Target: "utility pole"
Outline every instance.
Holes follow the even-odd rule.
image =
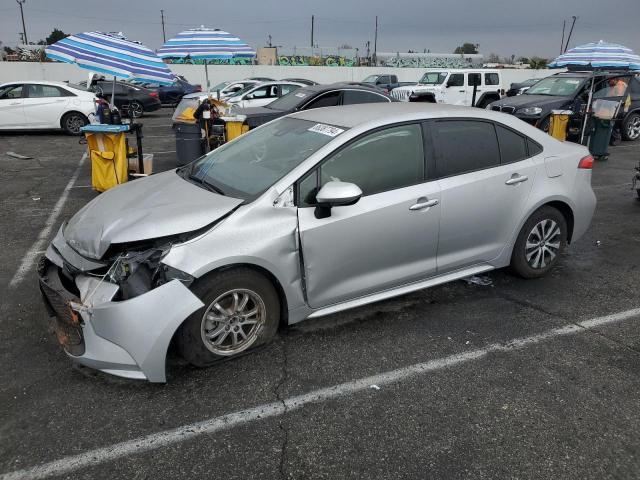
[[[166,42],[165,26],[164,19],[164,10],[161,9],[161,18],[162,26],[163,38],[163,42]]]
[[[573,21],[570,30],[564,50],[565,53],[567,51],[570,40],[574,27],[575,24],[578,17],[574,15],[573,17],[572,15]]]
[[[563,25],[561,42],[560,49],[560,54],[564,53],[563,52],[563,49],[565,32],[566,24],[566,20],[563,20]]]
[[[375,25],[374,44],[374,50],[373,57],[374,65],[377,64],[377,45],[378,25],[378,17],[376,14],[375,21]]]
[[[272,47],[272,36],[270,35],[268,35],[268,47]]]
[[[314,15],[312,15],[311,22],[311,46],[313,49],[314,45]]]
[[[23,28],[23,33],[24,45],[28,45],[25,22],[24,18],[23,9],[23,4],[27,1],[25,0],[16,0],[16,1],[19,5],[20,9],[22,22]]]

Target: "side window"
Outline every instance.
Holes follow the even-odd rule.
[[[0,92],[0,100],[21,98],[22,96],[23,85],[11,85],[3,88]]]
[[[257,99],[268,98],[268,91],[271,87],[261,87],[246,95],[245,99]]]
[[[527,139],[528,151],[529,156],[534,156],[539,154],[543,152],[543,149],[541,145],[540,145],[536,142],[530,139]]]
[[[448,86],[464,86],[464,74],[458,73],[454,74],[451,74],[447,83]]]
[[[343,105],[371,103],[389,102],[389,99],[381,95],[371,92],[360,90],[345,90],[343,98]]]
[[[496,132],[497,132],[501,156],[502,164],[515,162],[528,158],[526,138],[506,128],[496,124]]]
[[[492,72],[494,73],[485,73],[485,85],[490,86],[488,85],[492,85],[496,86],[499,85],[499,77],[498,73]]]
[[[481,84],[481,74],[479,73],[469,73],[468,76],[467,81],[467,85],[470,86],[476,85],[480,86]]]
[[[307,207],[315,204],[315,197],[318,191],[318,182],[317,178],[318,174],[318,169],[315,169],[304,178],[298,182],[298,190],[297,205],[300,207]]]
[[[342,181],[354,183],[360,187],[364,195],[369,195],[386,191],[392,190],[424,181],[424,161],[422,132],[421,125],[413,124],[389,128],[366,135],[332,156],[320,166],[320,186],[329,181]]]
[[[433,123],[436,136],[436,173],[438,177],[445,177],[492,167],[500,164],[500,153],[494,126],[492,123],[472,120],[446,120]]]
[[[289,84],[285,84],[280,86],[281,91],[281,95],[285,95],[299,88],[301,88],[297,85]]]
[[[378,82],[378,83],[382,84],[386,84],[390,83],[390,81],[389,76],[381,76]]]
[[[339,105],[341,91],[334,91],[334,92],[330,92],[320,96],[312,101],[304,107],[305,110],[308,109],[324,107],[335,106]]]
[[[71,93],[56,86],[35,84],[30,84],[32,85],[28,85],[28,98],[62,97],[69,96],[73,96]]]

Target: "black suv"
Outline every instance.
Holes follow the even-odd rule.
[[[618,113],[616,128],[624,140],[637,140],[640,136],[640,78],[632,73],[622,72],[566,72],[553,75],[539,81],[521,95],[501,99],[491,103],[485,108],[511,114],[543,130],[548,132],[551,110],[568,109],[579,113],[571,118],[568,129],[569,137],[576,137],[580,132],[584,113],[593,76],[595,75],[594,84],[594,98],[611,98],[622,99],[623,104]],[[612,95],[617,79],[622,79],[628,86],[621,97]]]

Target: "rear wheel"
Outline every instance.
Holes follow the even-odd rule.
[[[139,118],[143,116],[144,112],[144,108],[142,104],[140,102],[136,101],[131,101],[127,109],[128,115],[133,118]]]
[[[65,133],[69,135],[80,135],[81,133],[80,129],[89,123],[88,119],[83,114],[76,112],[71,112],[64,115],[61,120],[61,126]]]
[[[205,306],[190,316],[179,329],[176,340],[182,356],[190,363],[199,367],[207,366],[226,358],[238,355],[272,340],[277,330],[280,316],[280,302],[275,288],[267,278],[251,269],[239,268],[213,274],[198,281],[193,288],[193,292],[201,299]]]
[[[640,138],[640,114],[636,113],[632,113],[627,117],[623,123],[622,132],[622,139],[629,141],[634,141]]]
[[[536,278],[544,276],[555,264],[566,246],[567,238],[567,224],[563,215],[555,208],[548,206],[544,206],[532,214],[520,231],[512,252],[511,267],[516,273],[524,278]]]

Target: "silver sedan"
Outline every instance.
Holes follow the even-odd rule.
[[[524,278],[542,277],[554,267],[566,245],[582,237],[589,225],[597,202],[591,187],[592,158],[584,147],[556,140],[512,116],[485,110],[442,105],[389,103],[315,109],[283,117],[246,134],[186,166],[119,186],[97,197],[62,226],[39,265],[40,285],[60,343],[74,361],[115,375],[166,382],[165,361],[168,346],[173,339],[184,357],[194,365],[204,366],[267,343],[274,337],[279,326],[333,313],[506,266]]]

